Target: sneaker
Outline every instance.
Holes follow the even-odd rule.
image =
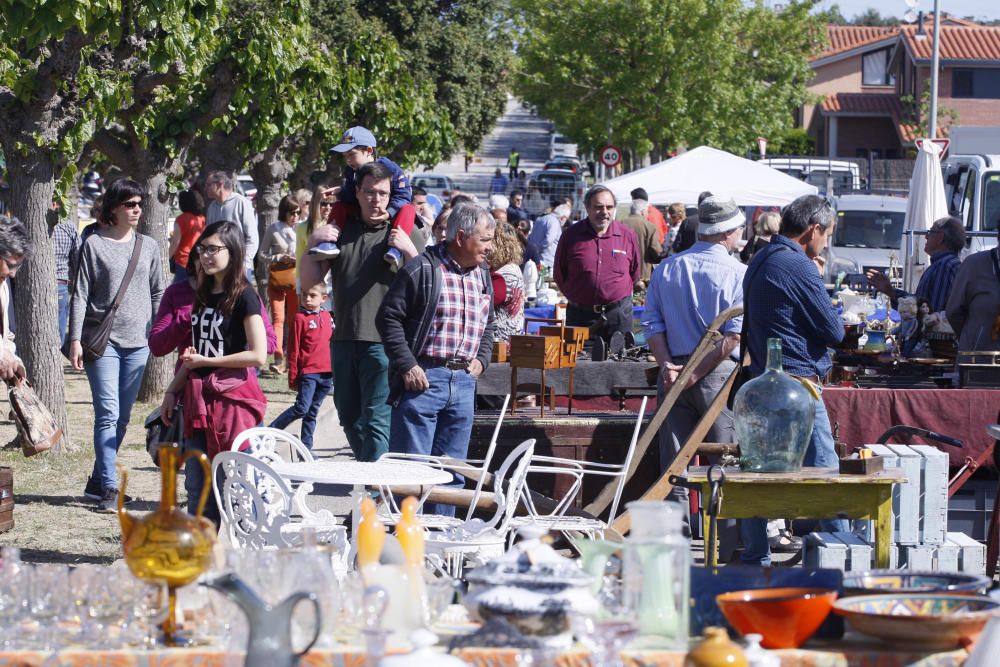
[[[403,264],[401,252],[396,248],[389,248],[384,255],[384,260],[392,266],[397,269]]]
[[[109,488],[104,490],[98,505],[97,511],[103,513],[117,513],[117,504],[118,490],[113,488]]]
[[[313,256],[317,256],[325,258],[333,258],[339,256],[340,250],[337,244],[333,242],[324,242],[308,250],[307,254]]]
[[[103,494],[103,488],[99,479],[88,476],[87,481],[83,495],[87,498],[93,500],[98,501],[102,500]]]

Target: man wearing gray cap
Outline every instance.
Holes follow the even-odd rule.
[[[742,282],[747,268],[732,255],[742,234],[745,217],[731,197],[706,193],[699,204],[698,240],[692,247],[661,262],[654,271],[650,280],[642,322],[648,343],[661,369],[658,385],[659,400],[662,400],[712,321],[723,311],[743,303]],[[660,471],[667,469],[737,365],[742,317],[727,320],[719,330],[724,336],[714,351],[699,365],[665,421],[660,433]],[[708,442],[728,443],[734,441],[733,413],[725,408],[716,420],[706,438]],[[686,495],[686,490],[675,486],[673,497],[681,501]]]

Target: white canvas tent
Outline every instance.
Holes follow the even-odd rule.
[[[816,187],[763,164],[742,158],[722,150],[701,146],[664,161],[610,180],[603,183],[612,190],[620,204],[631,203],[630,191],[638,187],[646,189],[652,204],[665,205],[678,202],[693,206],[697,204],[698,195],[705,190],[732,196],[739,206],[783,206],[801,195],[818,193]]]

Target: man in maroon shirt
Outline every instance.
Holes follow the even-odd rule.
[[[583,198],[588,217],[571,225],[561,236],[556,250],[554,264],[554,278],[561,291],[568,298],[567,325],[589,327],[593,335],[599,335],[606,340],[616,331],[624,333],[632,331],[632,296],[634,284],[640,276],[641,258],[638,241],[633,231],[621,222],[614,219],[617,202],[610,189],[600,185],[590,188]]]

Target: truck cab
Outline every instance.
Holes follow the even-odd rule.
[[[942,168],[946,200],[950,214],[962,220],[967,232],[987,232],[995,235],[1000,217],[1000,155],[952,155],[942,162]],[[991,248],[995,245],[995,237],[971,237],[966,241],[969,252],[977,252]]]
[[[867,269],[877,269],[887,274],[892,263],[889,259],[894,255],[896,267],[902,263],[901,247],[907,202],[907,198],[881,195],[840,195],[833,200],[837,221],[833,236],[826,251],[825,279],[833,283],[841,272],[847,274],[849,282],[859,281],[866,282],[862,277]]]

